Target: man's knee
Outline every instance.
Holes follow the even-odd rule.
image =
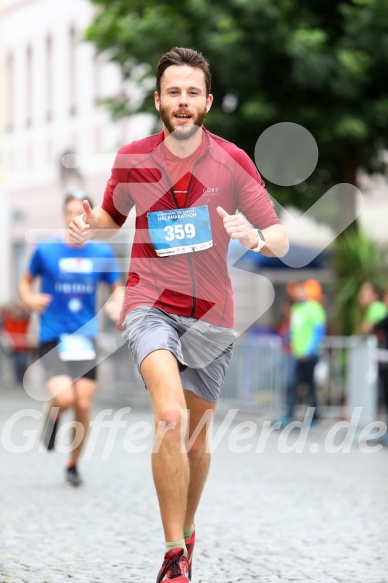
[[[165,426],[173,429],[181,427],[187,420],[187,414],[185,410],[177,406],[172,407],[174,408],[161,408],[155,412],[155,423],[156,427],[161,426]]]
[[[47,380],[47,388],[52,396],[52,404],[54,407],[58,407],[62,410],[65,410],[73,406],[75,401],[72,379],[66,375],[57,375],[52,377]]]
[[[188,439],[187,446],[187,451],[190,462],[195,462],[201,459],[207,452],[207,437],[205,433],[202,433],[193,440]]]
[[[72,393],[64,392],[56,395],[54,400],[55,404],[55,406],[60,408],[60,410],[65,410],[73,406],[74,404],[74,397]]]
[[[77,398],[75,402],[75,408],[77,412],[78,413],[83,415],[89,413],[91,406],[91,400],[87,398]]]
[[[187,411],[178,407],[174,407],[172,408],[166,408],[155,411],[155,437],[158,442],[167,442],[181,442],[186,434],[187,426]]]

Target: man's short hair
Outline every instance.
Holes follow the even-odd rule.
[[[78,190],[71,192],[66,195],[63,202],[63,209],[65,209],[68,203],[74,200],[81,200],[79,201],[87,200],[92,208],[94,206],[92,201],[85,191],[81,190]]]
[[[188,65],[192,67],[200,69],[204,72],[206,89],[206,95],[208,96],[211,90],[211,76],[209,64],[201,53],[189,48],[175,47],[161,57],[157,66],[156,77],[156,90],[158,94],[160,94],[161,88],[161,79],[166,69],[170,66],[181,66]]]

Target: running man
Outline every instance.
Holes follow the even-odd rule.
[[[89,428],[91,403],[96,387],[96,351],[95,340],[98,330],[96,312],[96,294],[99,282],[107,284],[112,294],[118,288],[120,281],[118,265],[109,246],[95,241],[77,245],[71,242],[66,231],[64,237],[57,237],[40,242],[33,253],[28,269],[19,282],[19,293],[26,306],[40,315],[39,352],[46,377],[48,390],[53,397],[49,403],[42,440],[47,450],[53,450],[61,413],[72,406],[75,410],[75,419],[82,428],[81,439],[75,441],[65,472],[66,484],[76,487],[83,485],[76,466]],[[66,228],[83,210],[82,199],[90,201],[83,193],[80,199],[77,193],[68,195],[64,200],[63,213]],[[41,290],[37,294],[33,289],[33,282],[37,277],[41,277]]]
[[[118,325],[123,330],[152,401],[156,429],[152,460],[153,474],[166,541],[164,560],[156,582],[188,583],[191,576],[193,550],[195,538],[195,515],[208,472],[210,460],[207,444],[207,424],[202,425],[188,447],[181,447],[181,434],[188,440],[203,417],[209,418],[214,412],[236,339],[232,290],[227,268],[227,251],[230,238],[238,240],[244,247],[269,255],[282,256],[288,251],[288,240],[254,164],[244,152],[231,143],[207,131],[202,125],[212,104],[211,79],[208,63],[200,53],[187,48],[174,48],[160,58],[156,74],[155,106],[163,122],[163,129],[160,133],[122,147],[118,153],[101,207],[93,209],[85,201],[84,214],[71,222],[69,231],[72,242],[82,244],[91,237],[106,238],[123,225],[131,208],[136,206],[136,229],[123,307]],[[252,224],[252,228],[242,214],[236,214],[238,208]]]

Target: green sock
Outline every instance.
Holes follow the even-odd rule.
[[[184,539],[186,543],[191,537],[194,532],[195,528],[194,523],[191,527],[186,530],[184,530]]]
[[[172,541],[166,541],[165,544],[165,551],[166,553],[170,550],[174,548],[183,548],[185,556],[187,556],[187,551],[184,538],[180,540]]]

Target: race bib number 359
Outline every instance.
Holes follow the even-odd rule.
[[[149,232],[151,241],[158,256],[162,257],[179,254],[194,252],[204,250],[209,248],[213,245],[210,219],[208,205],[190,208],[151,212],[147,214]]]

